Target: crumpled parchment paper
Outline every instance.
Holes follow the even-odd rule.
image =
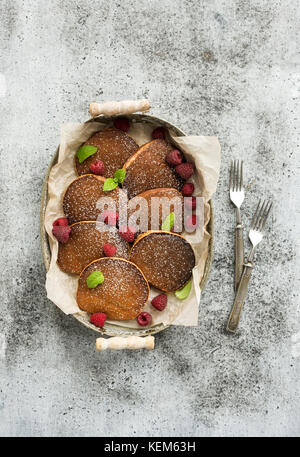
[[[62,126],[58,162],[51,170],[48,183],[48,202],[45,215],[45,227],[49,237],[51,256],[50,266],[46,279],[46,285],[47,297],[65,313],[70,314],[81,312],[76,302],[77,276],[68,274],[61,271],[57,264],[58,242],[52,234],[52,224],[55,219],[64,216],[62,208],[62,199],[68,184],[77,177],[74,165],[74,156],[78,148],[95,132],[108,126],[100,122],[90,122],[88,123],[67,123]],[[144,310],[151,312],[153,319],[152,325],[161,323],[165,325],[169,324],[191,326],[197,325],[201,291],[199,284],[202,278],[208,253],[208,245],[210,236],[205,229],[202,241],[194,234],[190,234],[183,232],[183,236],[192,244],[196,257],[196,264],[193,270],[193,285],[189,296],[184,300],[177,299],[174,294],[168,294],[168,304],[164,311],[160,312],[154,309],[150,304],[152,298],[160,292],[151,287],[149,302]],[[186,158],[195,164],[195,172],[193,177],[190,181],[194,183],[195,187],[194,195],[203,197],[205,202],[204,221],[204,226],[209,222],[209,207],[207,203],[215,192],[219,175],[221,155],[221,149],[217,137],[211,136],[194,136],[176,137],[169,132],[174,142],[184,153]],[[134,122],[128,133],[140,146],[151,140],[151,132],[155,126],[142,122]],[[120,325],[137,329],[138,325],[135,320],[118,322]],[[119,324],[114,320],[114,324]]]

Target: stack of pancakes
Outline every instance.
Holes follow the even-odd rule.
[[[149,284],[164,292],[173,292],[185,285],[190,278],[195,264],[195,257],[191,245],[178,233],[159,230],[164,217],[160,209],[158,216],[158,230],[149,230],[151,222],[150,202],[153,196],[171,200],[177,197],[181,203],[180,218],[183,213],[183,198],[180,192],[184,182],[166,162],[166,157],[174,147],[163,139],[155,139],[141,147],[126,133],[120,130],[109,128],[96,133],[84,144],[97,146],[97,152],[82,162],[75,155],[75,168],[79,176],[66,189],[63,200],[63,210],[71,228],[69,240],[65,243],[59,243],[58,258],[58,266],[66,273],[79,275],[77,295],[77,303],[81,309],[92,313],[104,311],[109,319],[120,320],[134,319],[143,309],[149,297]],[[103,196],[113,198],[118,212],[120,197],[129,198],[127,209],[129,222],[139,198],[143,197],[149,209],[147,229],[139,233],[132,247],[121,237],[117,228],[98,221],[102,210],[98,201]],[[113,176],[115,171],[122,168],[126,170],[126,176],[122,186],[108,192],[103,190],[105,179]],[[86,279],[95,270],[101,271],[105,279],[101,285],[91,289],[87,287]],[[90,174],[90,166],[96,160],[101,160],[105,167],[105,177]],[[104,257],[103,246],[108,243],[116,247],[115,257]],[[170,210],[176,214],[176,209],[171,203]]]

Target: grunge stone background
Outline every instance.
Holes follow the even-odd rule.
[[[299,271],[299,39],[298,35],[299,7],[295,1],[237,0],[149,0],[98,1],[84,0],[23,1],[2,0],[0,7],[0,148],[1,152],[0,203],[1,248],[0,329],[0,434],[7,436],[87,436],[91,435],[112,436],[248,436],[299,436],[300,376]],[[61,312],[45,298],[45,272],[40,251],[39,228],[39,205],[43,178],[59,140],[60,125],[65,121],[86,121],[89,101],[149,97],[153,108],[151,112],[176,124],[189,134],[217,134],[222,146],[222,169],[218,190],[214,200],[215,216],[214,260],[209,280],[203,293],[198,328],[173,327],[156,336],[156,349],[152,352],[95,353],[95,334]],[[239,332],[236,336],[227,335],[224,329],[233,301],[233,239],[234,213],[228,199],[228,170],[231,158],[245,159],[247,193],[243,209],[244,223],[247,229],[258,199],[262,194],[275,200],[265,239],[257,251],[254,272]]]

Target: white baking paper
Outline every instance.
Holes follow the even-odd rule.
[[[66,314],[82,313],[76,302],[77,276],[68,274],[61,271],[57,264],[58,242],[52,234],[52,225],[54,220],[63,216],[62,201],[65,190],[70,182],[77,177],[74,165],[74,157],[77,149],[94,133],[108,126],[100,122],[80,123],[67,123],[62,126],[58,162],[51,170],[48,183],[48,202],[45,215],[45,227],[49,237],[51,260],[49,271],[47,272],[46,283],[47,297],[61,309]],[[149,300],[145,310],[151,313],[153,318],[152,326],[161,323],[167,325],[172,324],[177,325],[196,326],[198,321],[198,314],[201,295],[200,282],[203,275],[208,253],[208,247],[210,236],[205,230],[201,241],[193,234],[182,233],[192,245],[196,256],[196,265],[193,271],[193,285],[189,297],[182,301],[176,298],[174,294],[168,294],[168,304],[164,311],[160,312],[153,308],[150,303],[152,298],[160,292],[151,287]],[[221,157],[220,145],[216,136],[193,136],[175,137],[170,130],[173,140],[184,153],[186,158],[195,164],[196,171],[190,181],[194,183],[195,189],[194,196],[203,196],[205,203],[205,226],[208,222],[210,216],[208,203],[216,189],[219,174]],[[140,146],[151,140],[151,135],[154,125],[141,122],[134,122],[128,134],[132,136]],[[119,321],[120,325],[135,328],[139,327],[135,320],[133,321]],[[119,323],[113,320],[114,324]]]

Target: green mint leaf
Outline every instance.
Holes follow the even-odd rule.
[[[119,184],[123,184],[126,174],[126,170],[124,169],[118,169],[114,174],[114,178],[117,179],[117,180]]]
[[[103,283],[104,281],[104,276],[102,272],[100,271],[93,271],[88,277],[86,281],[88,288],[94,288]]]
[[[114,189],[118,186],[118,183],[113,180],[115,179],[111,178],[107,178],[104,183],[103,187],[103,191],[110,191]]]
[[[190,280],[184,287],[176,291],[175,294],[176,298],[183,300],[187,298],[191,290],[192,284],[192,280]]]
[[[166,218],[162,224],[161,226],[161,230],[165,231],[169,231],[174,227],[175,221],[175,213],[173,212],[171,212]]]
[[[84,162],[87,158],[96,153],[98,149],[96,146],[88,145],[84,145],[79,148],[76,154],[79,161],[79,163],[80,163]]]

